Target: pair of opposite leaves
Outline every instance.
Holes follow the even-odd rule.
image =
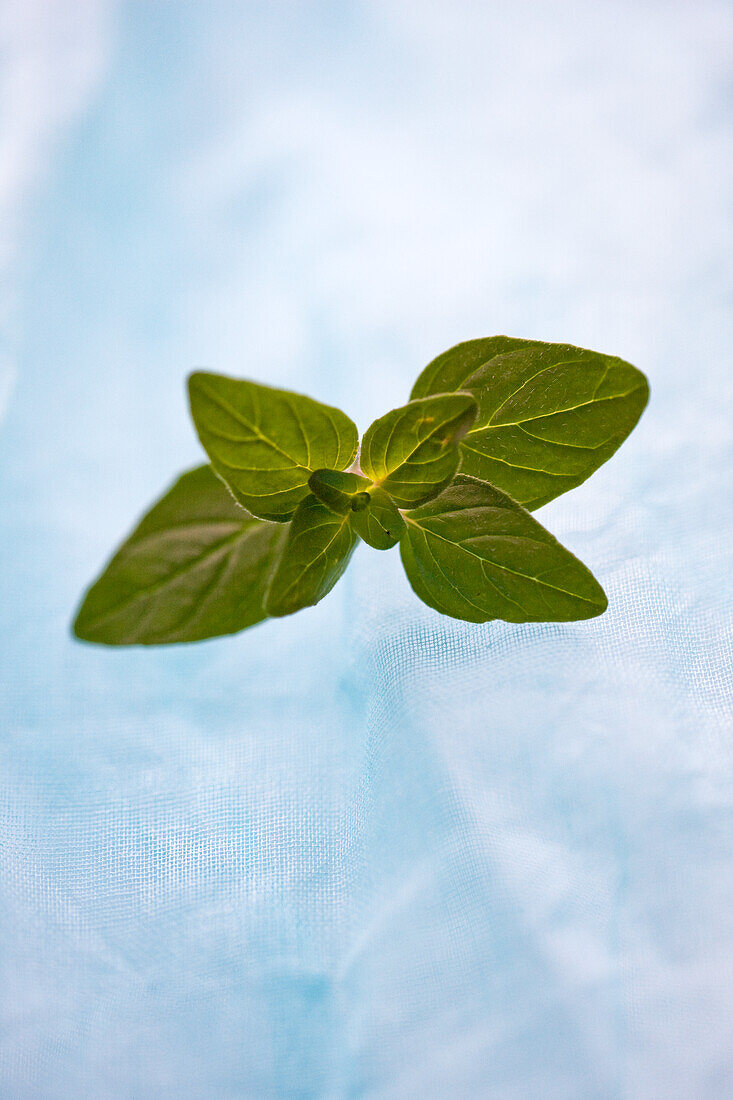
[[[349,470],[357,455],[358,435],[354,423],[339,410],[297,394],[223,376],[197,372],[188,379],[192,418],[211,463],[184,474],[142,520],[85,596],[73,629],[81,639],[108,644],[157,644],[194,641],[241,630],[271,616],[282,616],[318,602],[340,578],[359,539],[381,550],[398,544],[408,579],[420,599],[439,612],[468,621],[568,621],[600,615],[608,602],[593,574],[530,515],[530,511],[580,483],[609,458],[634,427],[649,397],[645,375],[620,359],[565,345],[498,337],[463,342],[434,359],[418,377],[408,404],[381,417],[364,433],[357,470]]]

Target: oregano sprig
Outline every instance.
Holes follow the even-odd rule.
[[[380,417],[365,433],[358,458],[357,428],[343,412],[302,395],[220,375],[196,371],[189,379],[190,414],[210,463],[183,474],[143,518],[87,592],[76,617],[74,633],[83,640],[112,645],[185,643],[236,632],[270,617],[283,616],[320,602],[342,575],[360,539],[383,551],[398,545],[408,580],[420,599],[443,614],[473,622],[501,619],[513,622],[580,620],[600,615],[608,605],[603,589],[587,568],[529,513],[582,482],[612,455],[635,426],[648,400],[648,381],[638,369],[620,359],[567,345],[520,340],[502,336],[463,342],[437,357],[419,375],[407,404]]]

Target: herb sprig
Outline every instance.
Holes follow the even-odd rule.
[[[578,348],[499,336],[460,343],[433,360],[418,377],[407,404],[380,417],[365,432],[360,450],[356,426],[343,412],[302,395],[212,373],[196,372],[189,377],[190,412],[209,462],[182,475],[144,517],[86,593],[73,626],[77,638],[107,645],[164,644],[196,641],[240,631],[270,617],[284,616],[321,601],[342,575],[360,539],[382,551],[398,545],[409,582],[422,601],[443,614],[473,622],[569,621],[596,617],[607,608],[606,594],[588,569],[529,513],[582,482],[612,455],[636,424],[648,400],[648,381],[640,371],[621,359]]]

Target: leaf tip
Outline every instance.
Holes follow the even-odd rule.
[[[85,602],[83,602],[69,628],[71,636],[76,640],[86,643],[101,644],[105,644],[105,639],[100,637],[95,633],[93,621],[85,613]]]
[[[608,607],[608,598],[602,586],[592,574],[590,574],[594,583],[594,587],[592,595],[588,602],[587,614],[581,617],[589,619],[598,617],[605,613]]]
[[[186,387],[189,397],[191,397],[202,387],[204,380],[210,377],[209,373],[201,370],[196,370],[188,374],[186,382]]]

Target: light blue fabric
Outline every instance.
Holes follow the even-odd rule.
[[[3,4],[0,379],[0,1095],[9,1100],[224,1100],[228,1098],[491,1098],[495,1100],[723,1100],[733,1095],[733,730],[731,720],[732,211],[731,8],[725,3],[568,2],[136,3]],[[397,556],[360,548],[346,578],[319,607],[221,642],[152,651],[109,651],[73,643],[67,628],[80,592],[136,517],[181,470],[201,460],[182,396],[185,373],[199,366],[288,386],[340,405],[365,428],[372,417],[405,400],[415,375],[433,355],[461,339],[497,333],[576,343],[626,357],[650,375],[652,403],[632,439],[590,482],[541,511],[541,519],[594,570],[611,605],[602,619],[567,625],[464,624],[434,615],[409,590]]]

